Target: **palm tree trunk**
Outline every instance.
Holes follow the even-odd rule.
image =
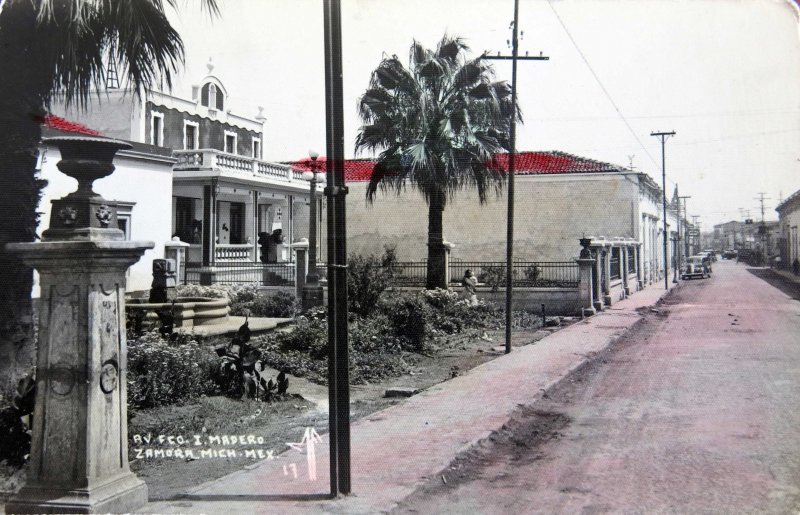
[[[32,270],[23,264],[21,260],[5,251],[5,244],[11,242],[29,242],[34,240],[38,219],[37,208],[45,182],[36,177],[37,150],[41,137],[40,119],[44,112],[42,91],[48,91],[49,83],[35,64],[44,60],[37,60],[37,32],[34,27],[33,3],[28,2],[7,3],[0,14],[0,345],[0,395],[8,394],[21,376],[30,371],[34,364],[35,350],[31,295],[33,277]]]
[[[427,274],[426,289],[447,288],[445,272],[446,265],[445,261],[446,257],[443,241],[443,213],[445,204],[444,193],[438,189],[430,195],[428,222],[428,251]]]

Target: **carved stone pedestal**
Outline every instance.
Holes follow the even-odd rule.
[[[6,247],[39,272],[41,289],[35,406],[32,425],[32,440],[26,485],[5,506],[5,513],[83,513],[130,512],[147,503],[147,487],[129,470],[127,447],[127,353],[125,323],[125,273],[152,246],[152,242],[123,241],[123,233],[116,226],[116,206],[92,191],[92,182],[113,172],[113,156],[117,150],[131,147],[128,143],[98,138],[66,137],[51,139],[61,150],[60,170],[78,180],[79,190],[55,202],[49,230],[44,232],[44,241],[36,243],[10,243]]]
[[[147,242],[113,241],[69,241],[10,244],[9,250],[19,253],[27,264],[37,269],[40,275],[41,297],[36,400],[32,431],[32,445],[26,486],[5,507],[6,513],[87,513],[132,511],[147,502],[147,487],[129,470],[127,447],[127,403],[125,317],[124,297],[126,269],[154,244]]]

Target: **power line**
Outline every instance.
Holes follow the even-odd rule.
[[[657,162],[649,152],[637,134],[633,129],[617,105],[582,51],[559,15],[552,3],[552,0],[548,0],[548,4],[553,12],[555,16],[574,46],[578,53],[597,82],[601,89],[616,111],[630,132],[653,163],[657,167]]]

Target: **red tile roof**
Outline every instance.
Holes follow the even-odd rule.
[[[51,114],[48,114],[38,120],[43,126],[60,131],[91,136],[102,136],[101,133],[82,124],[65,119]]]
[[[515,175],[531,175],[554,174],[617,172],[627,171],[619,166],[611,164],[556,151],[536,151],[534,152],[520,152],[516,154],[515,165]],[[345,181],[350,182],[364,182],[369,181],[375,164],[375,160],[367,159],[353,159],[345,161]],[[508,171],[508,154],[497,154],[493,159],[492,166]],[[311,170],[311,158],[306,158],[289,164],[295,169],[301,171]],[[318,157],[316,166],[324,168],[325,157]]]

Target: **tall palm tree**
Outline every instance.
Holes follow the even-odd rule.
[[[166,18],[163,0],[0,0],[0,379],[0,394],[6,393],[19,374],[32,365],[34,354],[31,301],[32,271],[16,257],[7,253],[3,247],[9,242],[29,242],[34,240],[38,217],[36,210],[45,182],[36,177],[35,167],[41,135],[41,121],[54,95],[62,95],[67,103],[85,107],[93,89],[103,83],[107,58],[116,59],[133,92],[141,92],[143,88],[158,85],[171,86],[171,75],[184,60],[182,40]],[[203,0],[202,6],[213,15],[219,14],[215,0]],[[178,0],[167,0],[167,4],[175,8]]]
[[[461,38],[444,35],[434,52],[414,41],[410,49],[409,68],[405,67],[396,56],[385,57],[372,73],[369,87],[359,100],[359,114],[363,124],[357,136],[355,148],[357,153],[366,150],[380,152],[367,189],[367,200],[373,203],[377,190],[402,192],[407,183],[422,194],[428,205],[428,242],[427,289],[446,288],[442,216],[448,200],[461,188],[476,188],[482,205],[491,191],[498,193],[504,182],[504,169],[493,156],[507,149],[512,110],[510,86],[504,81],[493,81],[493,71],[482,55],[472,59],[467,59],[468,48]]]

